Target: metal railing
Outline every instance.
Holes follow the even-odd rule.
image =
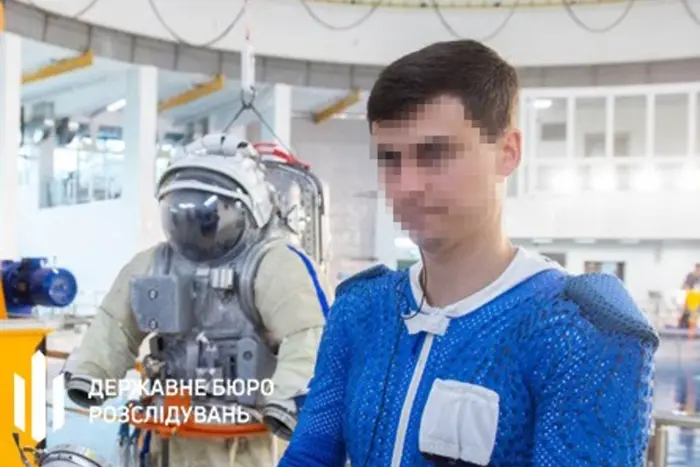
[[[685,414],[669,412],[659,412],[654,415],[654,433],[650,442],[647,458],[647,463],[649,467],[666,467],[668,456],[669,432],[669,428],[682,428],[700,430],[700,417],[690,416]]]

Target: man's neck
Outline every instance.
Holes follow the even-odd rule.
[[[511,262],[516,250],[499,228],[488,232],[482,232],[473,237],[467,238],[449,247],[438,251],[422,252],[423,260],[422,282],[428,304],[438,307],[443,307],[459,301],[471,295],[492,283],[504,272]]]

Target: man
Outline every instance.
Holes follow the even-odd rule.
[[[696,288],[700,288],[700,262],[694,265],[694,270],[687,275],[684,282],[683,286],[683,290],[688,291],[692,290]]]
[[[67,364],[69,396],[80,405],[88,407],[101,404],[110,394],[90,394],[95,382],[120,379],[134,366],[141,341],[154,331],[149,355],[142,365],[151,381],[194,380],[215,376],[212,384],[243,380],[272,378],[275,390],[262,401],[255,394],[245,402],[242,394],[194,394],[191,403],[198,408],[230,408],[234,403],[261,413],[273,432],[282,436],[292,430],[311,376],[327,304],[328,285],[307,256],[285,243],[280,216],[257,155],[250,144],[225,135],[210,135],[187,148],[162,175],[156,188],[167,243],[137,254],[119,273],[83,340]],[[273,465],[270,439],[267,435],[234,440],[210,436],[187,438],[181,428],[170,442],[154,446],[155,458],[167,452],[172,467],[253,467]]]
[[[682,314],[679,323],[679,327],[683,329],[690,329],[694,331],[696,324],[696,317],[699,307],[700,309],[700,263],[695,264],[694,270],[687,275],[684,281],[682,290],[685,292],[685,297]]]
[[[356,467],[478,465],[504,467],[641,467],[648,436],[651,403],[652,357],[659,340],[617,278],[600,274],[572,277],[553,263],[512,245],[501,227],[504,184],[521,160],[521,133],[512,125],[518,93],[516,71],[492,50],[472,40],[437,43],[398,59],[381,73],[370,94],[367,111],[382,182],[396,217],[421,249],[422,261],[403,272],[378,266],[347,280],[336,289],[336,298],[322,339],[315,376],[296,430],[280,465],[284,467],[340,467],[347,459]]]

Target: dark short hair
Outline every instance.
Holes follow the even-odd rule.
[[[516,70],[492,49],[475,40],[458,40],[436,43],[404,56],[387,66],[380,74],[371,91],[367,105],[367,118],[370,124],[406,118],[421,105],[432,99],[445,95],[450,95],[459,98],[465,107],[466,117],[476,122],[487,136],[494,138],[501,136],[510,125],[515,110],[519,87]]]

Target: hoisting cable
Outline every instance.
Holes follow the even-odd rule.
[[[681,0],[682,5],[689,17],[698,25],[700,25],[700,16],[695,11],[691,5],[689,0]]]
[[[78,19],[89,11],[98,4],[100,0],[92,0],[85,6],[81,8],[78,12],[71,15],[63,14],[61,15],[72,19]],[[30,0],[26,3],[40,10],[45,10],[41,6],[37,5],[34,0]]]
[[[370,19],[385,2],[385,0],[376,0],[369,9],[360,17],[349,24],[340,26],[331,24],[321,18],[317,13],[313,11],[312,7],[309,5],[307,0],[299,0],[302,6],[310,17],[317,23],[330,30],[337,31],[346,31],[354,29],[360,26]]]
[[[591,33],[605,33],[609,32],[621,24],[627,17],[635,3],[635,0],[627,0],[625,7],[620,16],[608,25],[601,27],[593,27],[587,24],[582,20],[580,18],[573,8],[573,4],[572,0],[563,0],[562,4],[567,14],[573,22],[581,28]]]
[[[179,35],[174,29],[170,27],[164,19],[159,9],[156,5],[154,0],[148,0],[149,5],[154,15],[163,28],[169,33],[176,42],[195,48],[208,48],[214,45],[227,36],[239,22],[244,15],[248,2],[245,1],[235,16],[223,31],[210,40],[203,43],[195,44],[186,40]]]
[[[248,111],[252,112],[260,123],[272,136],[277,143],[287,151],[292,154],[294,153],[287,143],[280,139],[273,128],[255,106],[255,101],[258,96],[258,90],[256,86],[255,71],[256,73],[255,52],[252,43],[250,26],[247,17],[250,13],[247,8],[249,0],[246,0],[244,4],[246,30],[245,41],[241,51],[241,90],[240,95],[241,105],[230,121],[224,128],[223,133],[228,133],[241,116]]]
[[[495,38],[503,32],[516,12],[520,4],[520,0],[515,0],[510,7],[506,16],[502,21],[500,25],[496,27],[493,31],[484,37],[478,40],[480,42],[487,42]],[[461,35],[458,34],[442,13],[441,8],[437,0],[431,0],[431,5],[433,10],[443,27],[456,39],[462,39]]]

